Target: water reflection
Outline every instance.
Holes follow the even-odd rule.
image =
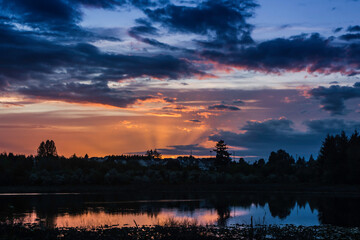
[[[0,221],[4,222],[27,223],[34,223],[48,227],[75,227],[90,228],[104,226],[125,226],[162,224],[170,219],[177,221],[189,221],[204,225],[218,225],[223,226],[237,224],[250,223],[251,217],[256,224],[283,224],[308,225],[330,224],[340,226],[360,226],[359,213],[360,215],[359,197],[355,196],[288,194],[242,193],[206,193],[190,194],[186,193],[178,194],[161,193],[153,194],[126,194],[115,194],[41,195],[0,195]]]

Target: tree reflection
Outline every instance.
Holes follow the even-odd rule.
[[[270,212],[273,217],[279,217],[280,219],[284,219],[289,216],[292,210],[295,206],[296,204],[296,200],[290,196],[281,195],[277,195],[272,197],[271,197],[268,202]]]
[[[156,219],[174,214],[181,218],[201,218],[199,210],[210,213],[203,217],[220,226],[226,226],[232,217],[231,210],[238,207],[249,210],[254,206],[258,208],[264,208],[268,205],[271,216],[275,218],[286,219],[297,206],[304,209],[308,205],[311,211],[318,214],[319,223],[339,226],[360,226],[360,212],[359,197],[318,195],[310,195],[258,193],[237,193],[169,194],[164,193],[156,194],[143,193],[145,194],[130,194],[78,195],[53,195],[31,196],[0,196],[0,222],[24,222],[29,221],[29,216],[34,217],[33,222],[47,227],[55,227],[59,217],[69,216],[76,217],[94,214],[95,216],[118,215],[124,218],[132,216],[145,217],[149,219]],[[246,218],[250,217],[252,213],[250,211]]]

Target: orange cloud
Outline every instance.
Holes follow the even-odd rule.
[[[172,113],[147,113],[146,115],[156,116],[157,117],[166,117],[179,118],[183,115],[180,114]]]
[[[218,116],[219,114],[218,113],[206,112],[198,112],[197,115],[203,117],[207,119],[208,118],[211,116]]]

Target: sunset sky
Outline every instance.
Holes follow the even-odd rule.
[[[59,155],[98,156],[139,153],[156,148],[166,156],[187,155],[208,156],[216,141],[223,139],[235,154],[251,161],[267,157],[272,150],[284,149],[295,156],[317,155],[322,139],[329,133],[351,132],[360,127],[360,1],[352,0],[151,0],[0,0],[0,151],[34,155],[40,142],[50,138],[55,141]]]

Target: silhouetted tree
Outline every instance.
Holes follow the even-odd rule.
[[[219,140],[216,144],[215,149],[212,150],[215,152],[216,152],[216,159],[215,164],[218,166],[223,166],[229,164],[231,160],[230,161],[230,156],[231,154],[226,150],[228,149],[227,145],[223,140]]]
[[[329,183],[340,183],[345,182],[347,173],[347,164],[348,166],[347,157],[348,139],[344,131],[339,135],[333,136],[328,134],[321,147],[320,152],[318,158],[319,172],[322,177],[322,181]]]
[[[290,195],[281,195],[283,194],[270,198],[270,199],[268,203],[270,212],[273,217],[279,217],[280,219],[284,219],[290,215],[292,209],[295,207],[296,203],[294,196]]]
[[[302,169],[306,167],[306,162],[304,157],[299,157],[296,162],[296,165],[295,165],[297,169]]]
[[[94,158],[72,156],[68,158],[58,157],[54,141],[48,140],[39,145],[37,158],[9,153],[0,153],[0,185],[23,184],[40,184],[47,185],[52,184],[56,185],[65,184],[120,184],[145,182],[198,183],[251,183],[270,182],[295,183],[356,184],[360,184],[360,134],[356,131],[349,137],[343,132],[337,135],[328,135],[323,142],[317,160],[311,156],[307,162],[302,156],[295,162],[293,157],[283,150],[271,153],[267,162],[261,159],[251,165],[241,157],[237,162],[231,161],[227,145],[221,140],[215,145],[216,158],[200,159],[192,157],[158,160],[154,164],[142,163],[141,159],[157,159],[162,156],[156,149],[147,151],[147,155],[114,155],[103,158]]]
[[[356,130],[349,139],[343,131],[340,135],[331,136],[333,135],[328,135],[323,142],[320,151],[317,161],[319,175],[320,175],[323,182],[330,183],[360,183],[360,136]]]
[[[163,155],[156,150],[158,149],[151,150],[153,149],[151,149],[147,151],[146,154],[150,159],[155,159],[153,158],[157,159],[160,159],[162,156]]]
[[[286,151],[285,151],[281,149],[276,152],[271,152],[269,159],[267,164],[270,169],[272,173],[280,175],[280,176],[284,174],[290,174],[292,171],[292,166],[294,165],[295,161],[293,157],[289,155]]]
[[[45,143],[43,140],[39,146],[37,152],[39,157],[53,157],[57,156],[57,150],[55,144],[53,140],[47,140]]]
[[[311,164],[315,162],[315,158],[314,160],[312,153],[309,158],[308,163]]]
[[[45,143],[46,142],[42,141],[37,150],[37,155],[40,157],[44,157],[46,156]]]
[[[262,158],[260,159],[256,162],[259,167],[263,167],[265,164],[265,160]]]
[[[347,177],[348,175],[348,182],[353,183],[360,183],[360,137],[359,132],[355,131],[350,138],[348,144],[347,154],[348,158],[348,166],[347,168],[348,172]]]

